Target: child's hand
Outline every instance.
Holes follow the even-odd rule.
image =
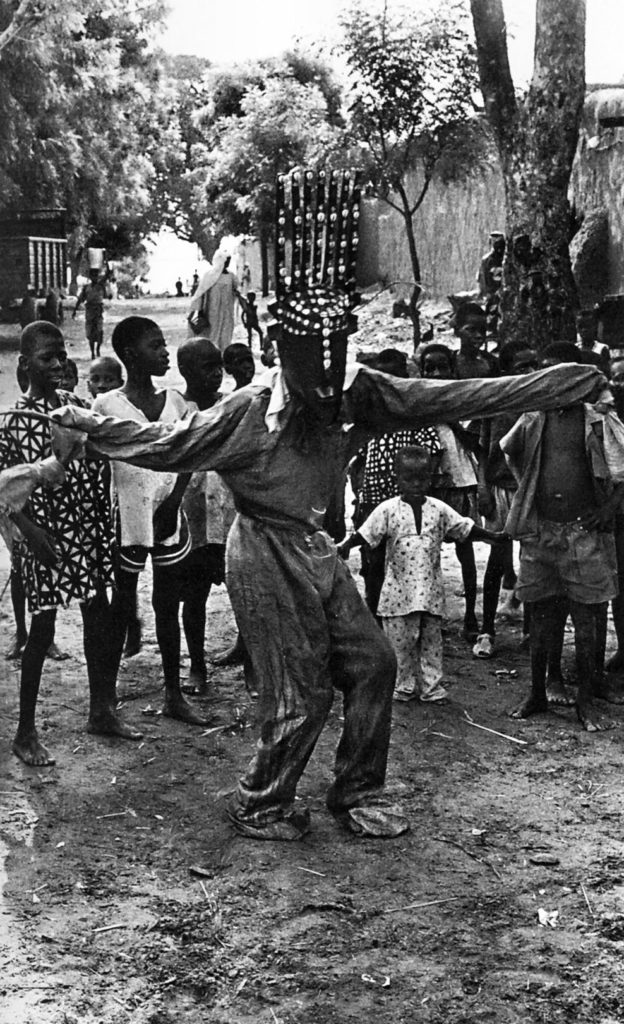
[[[53,536],[33,524],[30,524],[26,530],[21,526],[20,527],[35,558],[45,566],[52,567],[58,563],[58,553]]]

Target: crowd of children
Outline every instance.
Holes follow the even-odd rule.
[[[624,602],[617,585],[624,580],[624,431],[616,414],[623,411],[624,365],[590,343],[584,320],[580,320],[581,349],[560,342],[539,354],[526,343],[508,343],[495,358],[482,350],[487,321],[480,307],[470,304],[457,319],[458,352],[439,342],[424,346],[418,357],[422,379],[444,381],[533,373],[539,365],[587,361],[612,371],[616,406],[577,404],[539,413],[503,413],[475,422],[445,422],[376,434],[349,466],[355,501],[352,534],[337,545],[342,556],[361,546],[366,601],[393,647],[399,667],[394,694],[397,701],[448,702],[442,664],[444,591],[440,554],[443,541],[453,542],[461,568],[465,601],[463,634],[476,658],[487,659],[496,654],[496,619],[501,587],[507,591],[507,611],[523,603],[531,651],[531,692],[513,714],[521,718],[570,700],[561,675],[563,631],[569,614],[575,627],[579,687],[576,703],[579,720],[588,731],[599,727],[591,699],[621,700],[613,674],[624,667]],[[54,763],[36,732],[35,709],[45,657],[64,657],[53,642],[57,610],[76,600],[81,606],[90,700],[88,730],[137,740],[141,734],[121,720],[116,707],[116,679],[122,656],[138,653],[142,630],[137,611],[137,583],[150,557],[152,570],[152,603],[165,687],[163,713],[192,725],[205,725],[208,719],[182,695],[211,696],[205,653],[206,607],[211,587],[225,580],[225,541],[234,516],[232,495],[217,471],[164,472],[115,460],[108,462],[66,458],[64,483],[55,489],[37,488],[23,511],[12,512],[11,588],[17,631],[6,657],[21,658],[20,717],[12,749],[29,765]],[[249,293],[245,324],[250,345],[232,344],[223,349],[197,334],[180,346],[176,358],[184,389],[156,386],[170,366],[166,339],[154,320],[131,315],[117,324],[112,333],[113,358],[93,348],[87,383],[96,413],[142,424],[173,424],[218,405],[224,369],[233,377],[235,390],[248,388],[256,374],[250,339],[259,329],[253,293]],[[68,358],[60,328],[39,320],[22,331],[17,372],[23,395],[3,417],[0,434],[0,469],[41,460],[53,452],[48,413],[66,404],[85,405],[73,392],[79,380],[76,364]],[[366,360],[380,373],[401,379],[409,376],[405,357],[394,349]],[[484,580],[481,625],[478,618],[475,540],[491,544]],[[618,650],[604,670],[607,602],[612,601]],[[181,618],[190,660],[188,685],[180,684]],[[514,571],[514,540],[521,541],[518,577]],[[236,648],[241,658],[246,650],[239,635]]]

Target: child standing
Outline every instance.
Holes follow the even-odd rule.
[[[423,702],[446,703],[448,694],[442,684],[442,618],[444,611],[444,592],[440,561],[442,541],[472,539],[498,543],[504,536],[483,529],[442,502],[426,496],[431,484],[432,460],[425,448],[409,447],[398,451],[395,462],[399,495],[380,504],[355,534],[337,546],[343,557],[354,547],[364,542],[375,548],[383,539],[387,541],[386,571],[378,608],[384,630],[395,650],[398,666],[394,700],[407,701],[420,697]]]
[[[440,485],[433,490],[432,495],[449,505],[461,515],[472,519],[475,524],[481,525],[477,504],[477,487],[476,460],[473,450],[476,442],[475,434],[458,424],[439,423],[435,426],[442,448],[440,467]],[[465,640],[473,642],[477,639],[479,629],[476,617],[477,573],[472,541],[456,541],[455,549],[461,568],[464,591],[465,610],[462,634]],[[452,353],[448,347],[438,342],[425,347],[421,353],[421,375],[424,379],[441,380],[454,378],[454,369]]]
[[[253,332],[257,333],[261,350],[263,344],[264,336],[259,324],[258,315],[258,311],[255,300],[256,296],[255,292],[249,291],[246,296],[242,311],[242,322],[247,331],[248,341],[248,345],[251,350],[252,346],[252,336]]]
[[[602,676],[602,647],[608,601],[617,595],[617,570],[612,522],[624,491],[623,451],[616,439],[620,435],[616,413],[590,404],[578,404],[544,413],[524,413],[500,442],[518,484],[506,525],[510,536],[521,540],[520,567],[516,592],[520,600],[531,604],[530,631],[532,685],[529,695],[511,715],[520,719],[548,710],[547,668],[561,653],[563,628],[569,611],[574,625],[576,656],[579,685],[576,700],[577,717],[585,730],[594,732],[600,727],[592,709],[592,698],[606,696]],[[576,362],[580,354],[572,343],[558,342],[544,348],[543,359],[549,363]]]
[[[501,414],[482,422],[480,437],[479,470],[479,511],[484,515],[486,524],[491,531],[504,530],[506,521],[517,486],[515,478],[507,464],[499,442],[512,427],[518,418],[512,414]],[[473,649],[473,656],[483,659],[489,659],[495,654],[496,618],[501,586],[504,582],[509,594],[504,610],[508,615],[513,609],[513,590],[516,580],[513,565],[513,540],[509,540],[491,549],[483,580],[483,621],[482,630]],[[510,342],[502,347],[499,356],[500,369],[503,375],[522,375],[536,371],[539,367],[537,354],[524,340]]]
[[[223,351],[223,369],[235,379],[235,391],[251,383],[255,374],[255,363],[249,347],[241,343],[234,343],[227,346]]]
[[[90,363],[87,385],[90,394],[94,400],[100,395],[122,387],[123,383],[122,367],[118,360],[110,356],[100,356]]]
[[[151,554],[153,573],[152,603],[155,614],[156,634],[162,660],[166,693],[163,713],[191,724],[204,725],[205,721],[183,697],[180,687],[180,637],[179,614],[184,578],[183,562],[192,547],[185,518],[180,513],[181,500],[191,474],[160,473],[117,462],[112,462],[112,481],[119,538],[118,562],[115,574],[116,589],[113,600],[114,642],[116,652],[120,658],[128,621],[136,605],[138,577]],[[112,337],[113,350],[126,368],[127,381],[120,389],[99,395],[93,406],[95,412],[143,423],[153,422],[172,423],[186,416],[186,403],[177,391],[155,387],[152,378],[165,376],[169,365],[166,342],[158,325],[147,318],[132,316],[115,325]]]
[[[130,739],[140,739],[142,735],[124,724],[117,716],[115,688],[118,662],[110,648],[111,618],[105,587],[112,579],[110,512],[108,495],[100,469],[100,463],[88,460],[68,462],[64,484],[52,490],[37,487],[24,511],[9,516],[21,534],[14,549],[32,618],[22,658],[20,688],[20,718],[13,746],[14,753],[29,765],[53,765],[54,759],[40,742],[35,723],[35,712],[44,660],[53,638],[57,610],[75,600],[80,603],[90,696],[88,732],[113,734]],[[84,404],[72,394],[58,391],[67,357],[63,336],[57,326],[37,320],[22,331],[19,364],[28,379],[28,389],[5,418],[0,447],[0,462],[3,468],[39,461],[52,455],[49,425],[44,419],[29,417],[28,412],[46,414],[64,404]]]
[[[186,578],[183,603],[183,624],[190,660],[189,684],[184,691],[205,697],[209,692],[204,647],[206,620],[206,604],[212,585],[223,584],[225,577],[225,543],[228,526],[228,510],[231,506],[230,522],[233,517],[233,506],[227,488],[215,471],[193,472],[184,495],[182,507],[188,523],[192,547],[185,561]],[[196,337],[181,345],[177,353],[178,368],[187,385],[183,397],[189,411],[203,411],[215,405],[222,397],[219,391],[223,376],[223,361],[219,349],[207,339]]]

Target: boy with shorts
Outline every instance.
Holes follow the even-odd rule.
[[[186,574],[183,602],[183,624],[190,660],[189,683],[183,689],[198,696],[206,696],[209,692],[204,646],[206,622],[206,604],[212,585],[223,584],[225,577],[225,543],[228,529],[234,515],[233,504],[227,488],[217,473],[210,471],[193,473],[185,492],[182,507],[188,522],[192,548],[185,562]],[[189,412],[206,410],[215,405],[222,397],[219,391],[223,376],[223,360],[219,349],[207,339],[197,336],[181,345],[177,353],[178,368],[187,385],[183,397]]]
[[[607,430],[609,416],[617,422],[616,413],[596,406],[578,403],[564,408],[523,414],[499,443],[519,485],[505,526],[509,535],[522,541],[516,596],[531,605],[530,637],[532,682],[530,694],[511,714],[518,719],[548,710],[549,702],[546,687],[547,665],[560,647],[563,626],[569,610],[574,625],[578,682],[576,706],[578,720],[586,731],[595,731],[600,728],[592,709],[592,698],[602,696],[604,685],[599,668],[601,622],[605,621],[607,604],[618,592],[612,519],[624,492],[624,474],[613,467],[624,466],[624,450],[614,439],[620,432]],[[547,364],[578,361],[579,353],[573,343],[559,342],[547,346],[542,355]]]
[[[190,474],[160,473],[113,461],[112,478],[118,546],[113,605],[113,639],[116,655],[120,658],[128,622],[136,606],[138,577],[151,555],[153,574],[152,604],[155,615],[156,634],[163,665],[165,688],[164,714],[191,724],[204,725],[205,721],[183,697],[180,687],[180,637],[179,614],[184,578],[184,561],[192,546],[185,518],[179,509]],[[121,417],[141,423],[172,423],[186,416],[186,402],[176,390],[155,387],[151,377],[163,377],[170,366],[166,343],[158,324],[147,318],[132,316],[115,325],[111,345],[125,368],[127,379],[122,388],[97,396],[92,408],[102,415]]]
[[[142,735],[124,724],[117,714],[115,689],[118,664],[110,645],[111,615],[105,587],[112,581],[112,542],[109,501],[100,462],[71,460],[65,467],[65,482],[53,489],[36,488],[24,510],[9,515],[20,534],[14,544],[14,564],[18,566],[32,617],[21,665],[19,726],[13,743],[13,752],[27,764],[37,766],[53,765],[54,759],[40,741],[35,724],[35,712],[44,661],[53,639],[57,610],[75,600],[80,603],[90,696],[88,732],[117,735],[129,739],[140,739]],[[57,326],[38,320],[22,330],[19,364],[28,381],[28,389],[4,418],[0,446],[0,464],[4,468],[37,462],[52,455],[49,424],[44,417],[60,405],[84,405],[77,397],[59,390],[67,358],[63,335]]]

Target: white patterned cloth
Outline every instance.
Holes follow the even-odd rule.
[[[357,531],[370,546],[375,547],[385,538],[387,539],[385,574],[377,613],[381,617],[405,615],[415,612],[425,612],[442,617],[445,607],[443,582],[441,568],[441,546],[444,541],[462,541],[468,538],[474,524],[473,520],[460,515],[442,501],[427,496],[422,507],[421,533],[417,532],[414,513],[410,505],[398,497],[382,502]]]
[[[415,612],[404,616],[395,616],[382,619],[383,628],[394,649],[397,659],[397,677],[395,687],[395,696],[398,700],[418,696],[422,702],[434,702],[447,697],[447,692],[442,684],[443,656],[443,647],[441,627],[442,617],[424,612]]]

